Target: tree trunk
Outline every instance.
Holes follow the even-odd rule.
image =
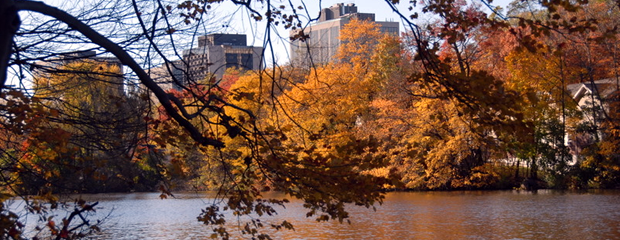
[[[12,51],[13,37],[20,25],[20,20],[13,0],[2,0],[0,3],[0,71],[0,90],[4,88],[6,82],[9,62]]]
[[[517,160],[516,166],[515,177],[515,182],[518,182],[519,180],[519,172],[520,164],[520,160]]]

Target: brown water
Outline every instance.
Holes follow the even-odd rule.
[[[512,191],[474,191],[472,192],[421,192],[389,193],[383,205],[378,207],[376,212],[365,208],[355,207],[350,208],[351,224],[340,224],[336,222],[318,223],[306,217],[300,201],[294,201],[284,209],[280,210],[277,216],[265,220],[279,222],[285,219],[293,223],[296,231],[268,231],[274,239],[538,239],[620,239],[620,191],[606,191],[579,193],[573,192],[540,191],[536,193]],[[196,218],[202,208],[212,202],[208,194],[177,194],[175,199],[160,200],[158,193],[134,193],[130,194],[101,194],[83,196],[99,202],[98,216],[111,215],[102,226],[103,232],[90,239],[206,239],[211,233],[210,228],[197,222]],[[242,237],[232,228],[233,240]],[[238,222],[230,220],[233,227]]]

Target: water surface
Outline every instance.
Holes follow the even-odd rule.
[[[265,221],[281,222],[286,219],[294,224],[295,231],[268,231],[274,239],[463,239],[620,239],[620,191],[605,191],[578,193],[574,192],[540,191],[536,193],[513,191],[470,191],[466,192],[405,192],[389,193],[383,205],[377,207],[376,211],[360,207],[350,207],[351,224],[340,224],[336,222],[318,223],[312,218],[305,218],[306,210],[301,207],[302,201],[294,200],[275,217],[266,218]],[[176,194],[174,199],[160,199],[158,193],[131,193],[129,194],[108,194],[82,195],[86,199],[99,202],[96,215],[101,218],[108,216],[102,226],[103,232],[90,239],[204,239],[211,235],[211,229],[195,220],[202,208],[214,202],[209,193],[194,193]],[[229,221],[233,238],[239,238],[238,232],[234,228],[238,222],[233,217]]]

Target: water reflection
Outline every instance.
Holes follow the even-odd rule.
[[[352,224],[340,224],[336,222],[318,223],[306,217],[300,201],[293,201],[284,209],[279,209],[279,215],[266,219],[267,221],[280,222],[285,219],[295,224],[296,231],[287,231],[271,232],[273,239],[620,239],[620,191],[610,191],[580,193],[570,192],[540,191],[535,194],[527,192],[507,191],[472,192],[417,192],[389,193],[383,206],[378,206],[376,212],[362,207],[350,207]],[[131,194],[109,194],[83,195],[87,199],[100,202],[98,212],[102,216],[111,212],[110,217],[103,226],[104,232],[90,239],[203,239],[211,234],[211,229],[195,221],[201,209],[214,202],[208,193],[177,194],[175,199],[160,200],[158,193],[133,193]]]

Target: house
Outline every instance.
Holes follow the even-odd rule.
[[[593,81],[568,85],[567,89],[577,106],[577,110],[582,114],[580,120],[574,124],[572,134],[568,139],[570,139],[568,145],[574,160],[578,159],[581,151],[584,147],[599,141],[605,137],[605,131],[603,123],[610,120],[610,112],[615,110],[610,107],[612,103],[618,100],[617,97],[620,92],[620,78],[609,78]]]

